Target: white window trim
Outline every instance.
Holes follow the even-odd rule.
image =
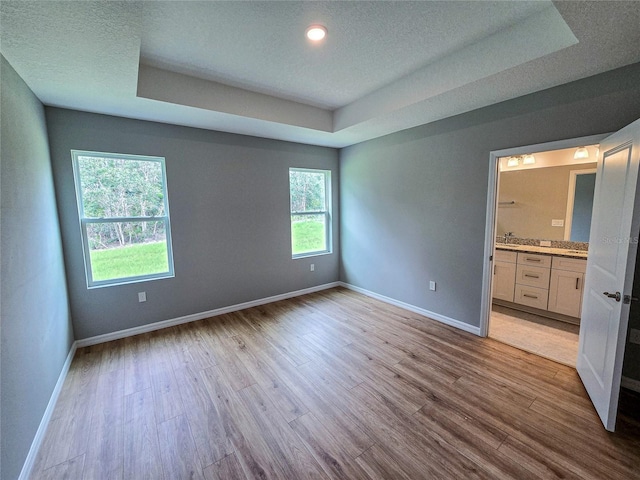
[[[332,204],[331,199],[332,195],[331,184],[331,170],[308,168],[289,167],[289,192],[290,218],[289,222],[291,234],[292,224],[291,217],[294,215],[302,216],[309,215],[319,215],[324,214],[326,227],[325,232],[325,241],[326,249],[296,254],[292,254],[292,259],[296,259],[322,255],[332,254],[332,225],[331,221],[332,211]],[[314,211],[296,212],[291,212],[291,190],[290,173],[293,171],[301,172],[320,173],[324,174],[325,184],[325,210]],[[293,252],[293,243],[289,251]]]
[[[127,284],[174,277],[174,270],[167,185],[165,158],[161,157],[88,151],[80,150],[71,150],[74,180],[83,249],[83,256],[87,285],[87,289]],[[142,161],[150,161],[160,163],[162,171],[163,194],[165,215],[154,217],[123,217],[89,218],[84,217],[84,203],[82,197],[78,160],[79,156],[85,156]],[[155,221],[164,222],[168,261],[168,271],[154,274],[123,277],[107,280],[93,280],[87,231],[87,225],[93,223],[142,222],[150,222]]]

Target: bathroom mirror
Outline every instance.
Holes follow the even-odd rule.
[[[521,169],[510,171],[501,171],[499,181],[496,235],[501,236],[512,231],[515,237],[546,240],[588,241],[595,180],[595,162],[585,164],[540,168]]]

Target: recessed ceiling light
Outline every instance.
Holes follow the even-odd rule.
[[[314,42],[318,42],[324,39],[327,33],[326,27],[319,25],[311,25],[306,29],[305,34],[308,39]]]

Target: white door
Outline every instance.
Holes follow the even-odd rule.
[[[640,119],[630,125],[601,141],[597,169],[589,250],[583,302],[577,363],[577,370],[606,429],[613,432],[615,425],[630,304],[625,302],[625,295],[631,296],[639,230],[640,210],[636,191],[640,158]]]

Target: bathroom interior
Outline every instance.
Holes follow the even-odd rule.
[[[576,365],[582,297],[587,262],[598,144],[581,147],[499,158],[498,191],[496,209],[496,232],[491,313],[489,325],[489,337],[529,352],[572,367]]]

